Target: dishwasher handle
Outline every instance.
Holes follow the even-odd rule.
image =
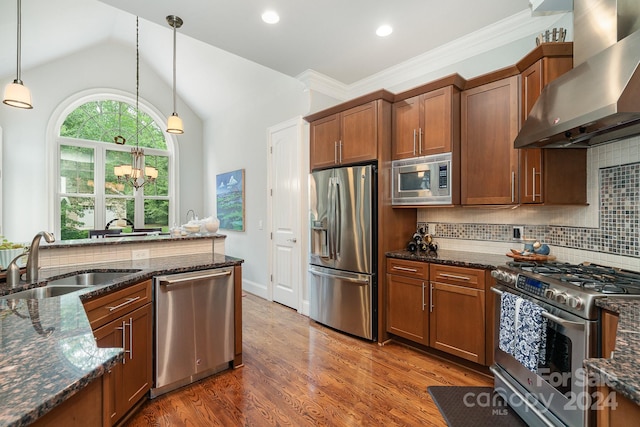
[[[203,279],[220,277],[229,276],[233,273],[230,269],[222,272],[212,272],[212,273],[186,277],[176,278],[163,278],[158,282],[162,286],[169,286],[178,284],[186,282],[191,282],[195,280],[199,280]]]

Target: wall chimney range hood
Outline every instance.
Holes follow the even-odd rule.
[[[574,68],[545,87],[522,127],[514,143],[515,148],[582,148],[626,138],[640,133],[640,30],[640,2],[636,0],[574,0]],[[603,31],[600,23],[609,18],[611,24],[607,33]]]

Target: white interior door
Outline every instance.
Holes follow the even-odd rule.
[[[270,154],[270,185],[271,243],[270,247],[272,300],[300,311],[300,295],[302,271],[301,264],[301,249],[303,240],[300,233],[301,190],[300,185],[300,160],[299,156],[301,141],[301,119],[297,118],[273,127],[269,128]]]

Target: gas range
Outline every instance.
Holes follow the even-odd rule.
[[[557,262],[546,262],[542,263],[513,261],[492,271],[492,275],[499,283],[541,300],[562,310],[568,311],[585,319],[597,319],[598,315],[594,300],[608,296],[640,298],[640,273],[591,263],[574,264]]]

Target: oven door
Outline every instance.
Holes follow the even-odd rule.
[[[495,337],[499,337],[501,292],[509,292],[534,302],[546,311],[545,315],[547,322],[545,356],[539,361],[537,373],[533,372],[520,363],[515,357],[499,348],[499,344],[497,338],[494,348],[494,361],[496,366],[492,370],[496,376],[496,390],[513,406],[522,406],[514,409],[520,414],[519,409],[527,412],[527,416],[531,416],[532,409],[524,402],[536,400],[535,405],[544,419],[539,425],[558,425],[583,426],[590,425],[594,412],[590,410],[588,382],[583,364],[583,359],[593,356],[597,338],[597,322],[583,319],[508,287],[499,284],[491,289],[496,294]],[[512,405],[517,401],[516,397],[524,400],[520,404]],[[504,390],[498,390],[498,385],[504,386]]]

